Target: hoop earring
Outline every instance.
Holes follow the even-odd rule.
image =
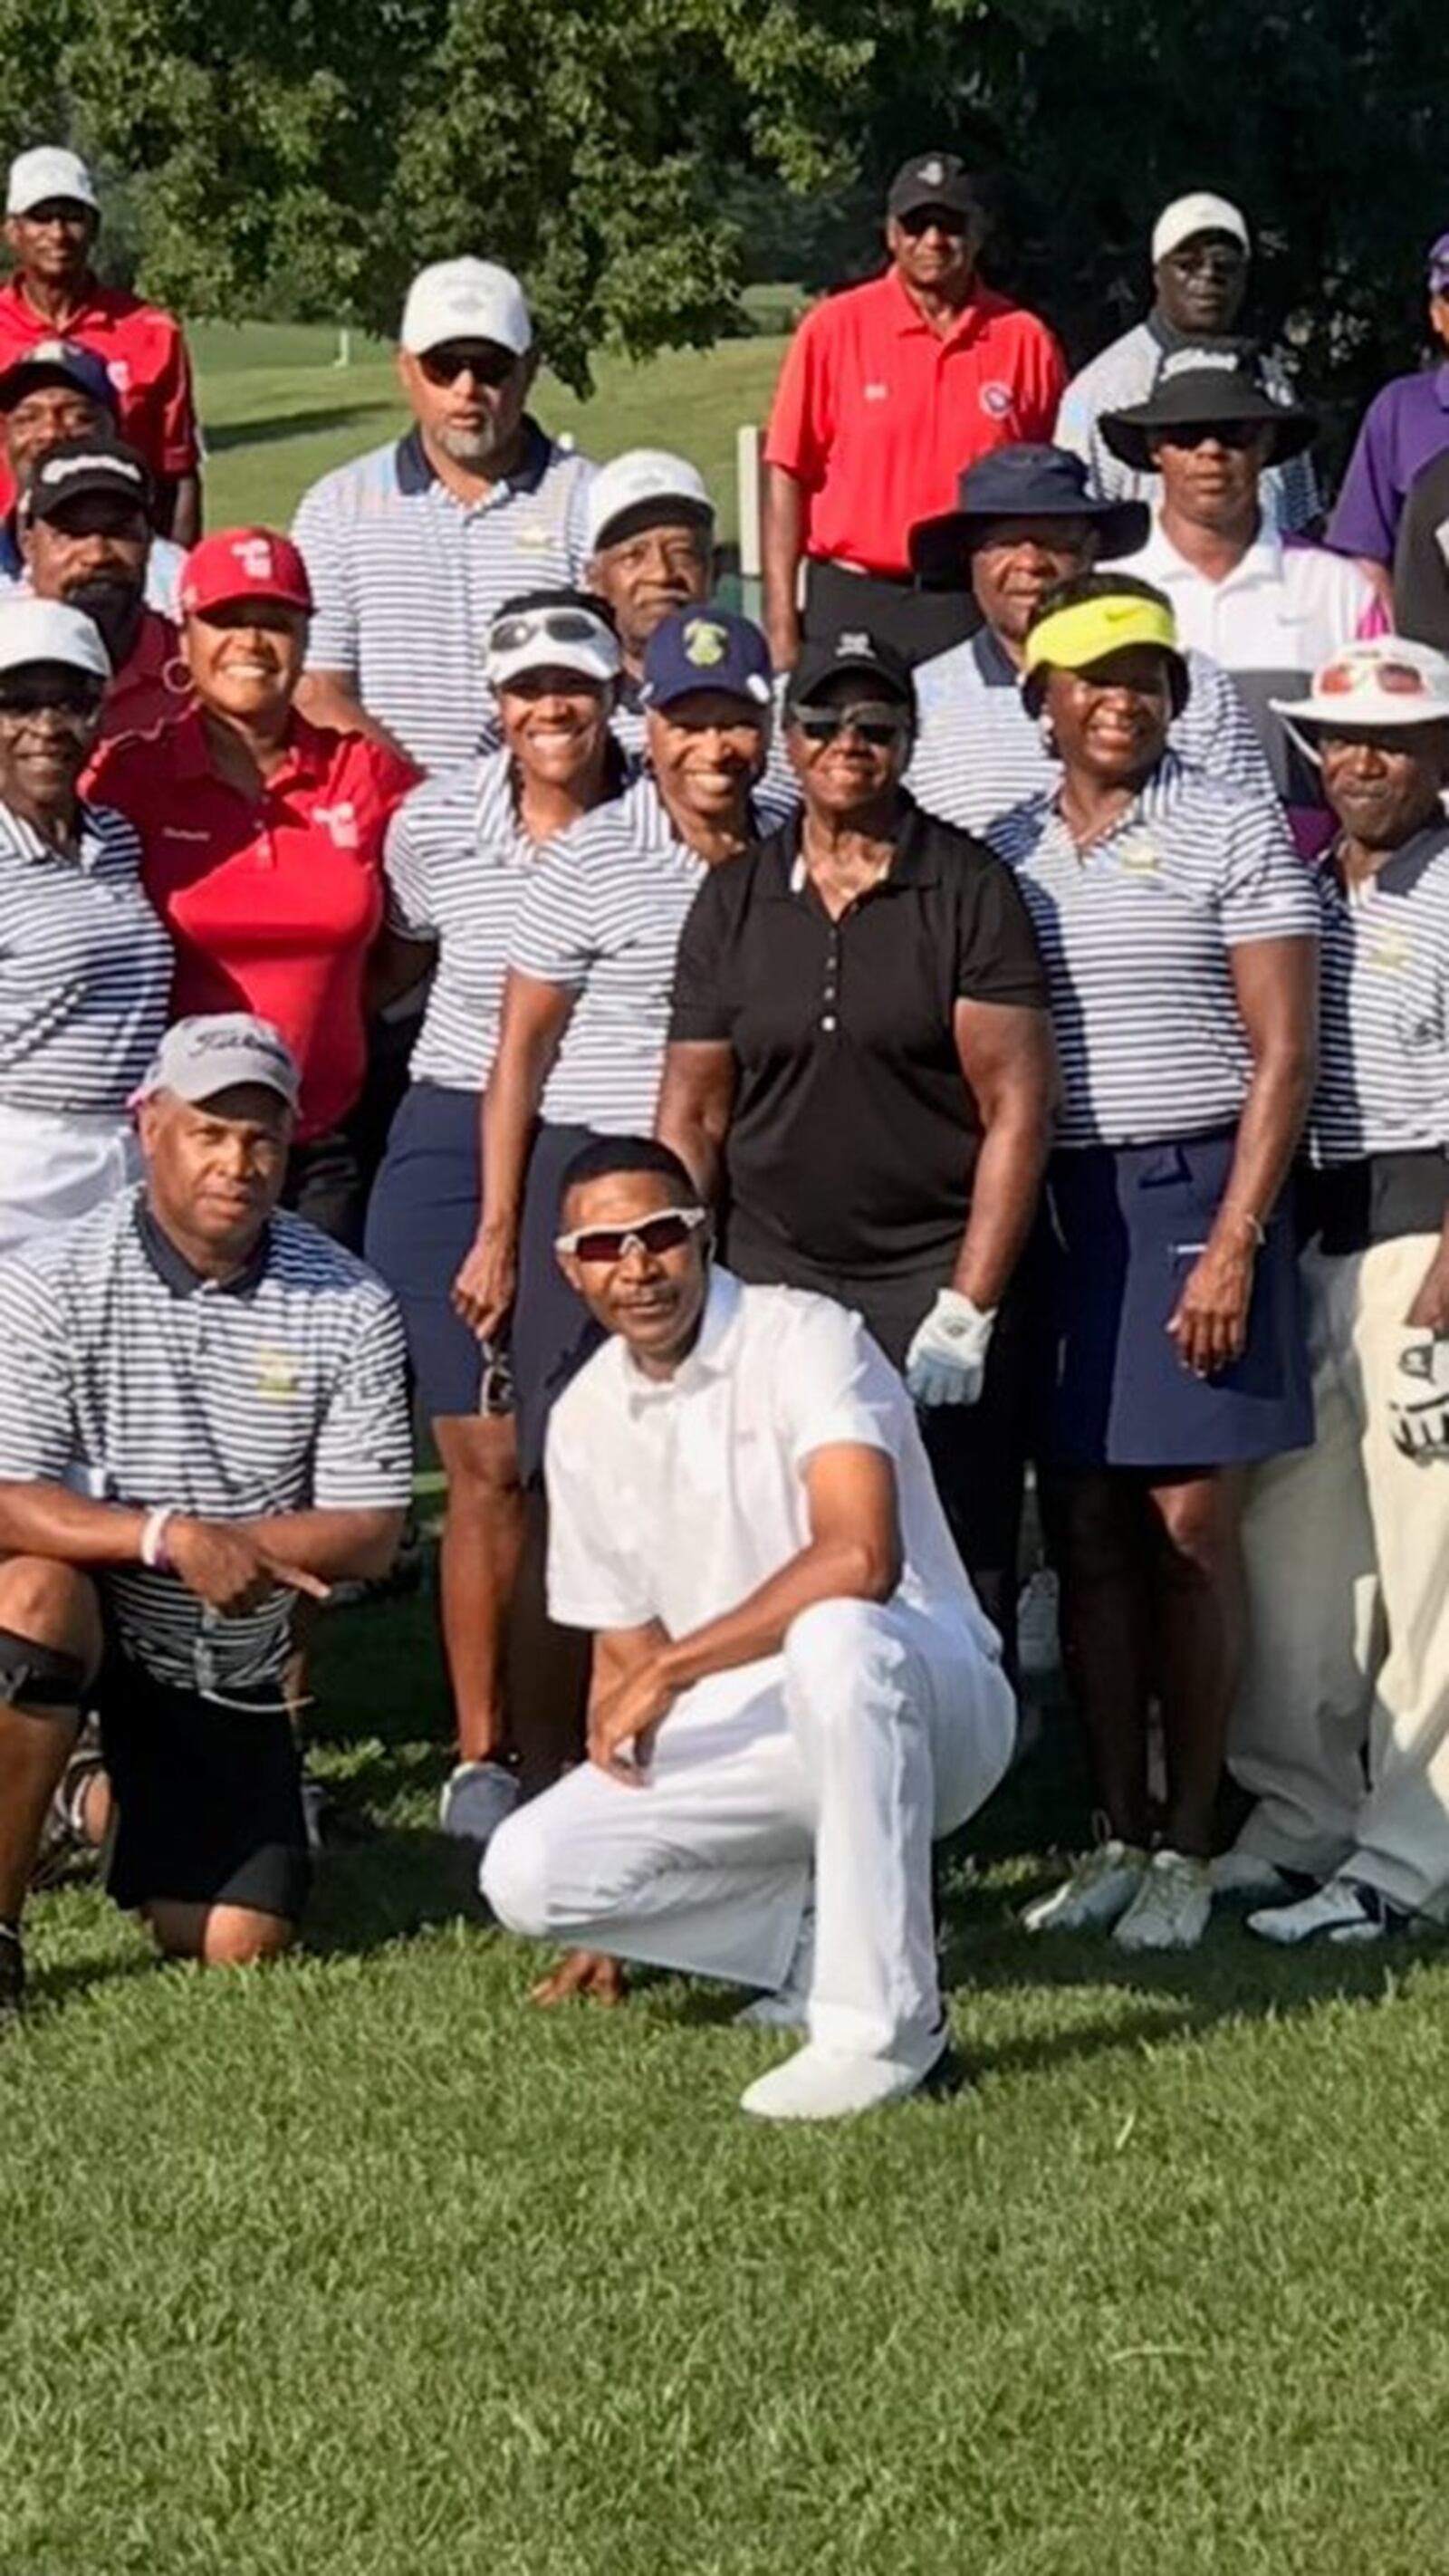
[[[163,667],[161,675],[161,685],[168,693],[180,697],[190,697],[193,693],[191,677],[188,666],[181,656],[171,656]]]

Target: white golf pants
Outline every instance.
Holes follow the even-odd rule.
[[[1449,1909],[1449,1457],[1406,1458],[1393,1443],[1388,1405],[1406,1336],[1405,1316],[1436,1249],[1437,1237],[1413,1235],[1349,1256],[1304,1255],[1317,1430],[1313,1449],[1274,1461],[1254,1474],[1242,1528],[1249,1589],[1249,1647],[1230,1738],[1229,1767],[1258,1801],[1239,1838],[1239,1848],[1319,1877],[1344,1864],[1398,1906],[1444,1915]]]
[[[767,1990],[782,1983],[793,1957],[813,1876],[815,1959],[809,2014],[811,2037],[845,2053],[888,2055],[901,2037],[935,2028],[940,2011],[931,1898],[930,1843],[978,1810],[1006,1772],[1015,1733],[1015,1700],[1004,1674],[964,1626],[903,1605],[839,1599],[816,1603],[793,1622],[780,1655],[708,1678],[683,1695],[660,1728],[643,1786],[621,1783],[590,1763],[577,1768],[499,1828],[484,1859],[481,1887],[495,1913],[512,1931]]]

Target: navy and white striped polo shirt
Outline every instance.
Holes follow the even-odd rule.
[[[1148,1143],[1232,1125],[1242,1111],[1253,1061],[1234,995],[1230,951],[1252,941],[1318,936],[1319,900],[1276,804],[1185,766],[1169,752],[1117,825],[1080,851],[1051,799],[1043,795],[992,830],[991,843],[1015,870],[1033,920],[1047,976],[1064,1091],[1056,1141],[1067,1147]]]
[[[587,559],[585,505],[595,466],[545,435],[532,419],[520,470],[473,503],[464,502],[435,475],[417,430],[326,475],[303,496],[292,530],[306,560],[316,603],[308,647],[308,668],[343,674],[369,713],[386,725],[419,763],[432,770],[466,760],[484,743],[496,742],[496,721],[484,674],[486,636],[495,613],[510,596],[537,587],[577,584]]]
[[[77,1221],[31,1241],[0,1264],[0,1479],[66,1483],[96,1499],[148,1507],[171,1503],[196,1516],[230,1521],[309,1508],[376,1509],[404,1506],[412,1486],[402,1327],[388,1290],[362,1264],[296,1216],[275,1214],[251,1263],[224,1285],[199,1278],[159,1227],[140,1190],[126,1190]],[[281,1687],[295,1596],[283,1591],[246,1616],[220,1619],[175,1577],[136,1566],[103,1570],[103,1595],[124,1653],[160,1681],[218,1698]]]
[[[566,1034],[543,1096],[542,1115],[550,1123],[584,1125],[608,1133],[650,1132],[654,1116],[667,1036],[676,953],[682,927],[708,865],[678,838],[652,778],[645,775],[615,802],[588,816],[547,846],[528,884],[515,929],[509,963],[524,975],[569,988],[576,998]],[[789,810],[767,790],[754,798],[755,838],[775,828]]]
[[[81,804],[78,858],[59,854],[27,821],[0,805],[0,1105],[10,1109],[65,1115],[122,1117],[156,1050],[167,1022],[173,967],[172,942],[141,888],[142,846],[131,824],[111,808]]]
[[[920,721],[906,782],[922,807],[959,828],[981,834],[1015,807],[1055,788],[1061,772],[1039,721],[1028,713],[1021,696],[1020,675],[992,630],[983,627],[975,636],[916,667],[915,677]],[[1170,728],[1169,741],[1180,758],[1261,796],[1273,793],[1271,775],[1255,728],[1227,671],[1203,653],[1187,653],[1191,692],[1183,711]]]
[[[503,991],[514,928],[527,883],[539,860],[539,845],[519,824],[508,753],[501,751],[425,780],[396,810],[389,828],[385,850],[389,925],[409,938],[437,941],[438,956],[423,1022],[411,1059],[411,1077],[451,1088],[480,1091],[487,1080],[497,1048]]]
[[[1449,826],[1435,823],[1386,859],[1362,890],[1350,894],[1341,889],[1329,857],[1320,864],[1315,880],[1322,909],[1320,1064],[1309,1130],[1311,1159],[1329,1167],[1379,1153],[1449,1149]]]

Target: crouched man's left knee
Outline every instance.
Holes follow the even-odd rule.
[[[888,1631],[880,1604],[854,1597],[838,1597],[817,1602],[799,1614],[786,1632],[783,1649],[787,1703],[795,1710],[807,1711],[817,1725],[847,1713],[861,1684],[877,1665],[883,1649],[892,1661],[899,1651]]]

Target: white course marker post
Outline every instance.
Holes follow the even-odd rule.
[[[737,522],[743,612],[758,621],[762,606],[761,456],[763,435],[756,424],[748,423],[738,426],[736,438]]]

